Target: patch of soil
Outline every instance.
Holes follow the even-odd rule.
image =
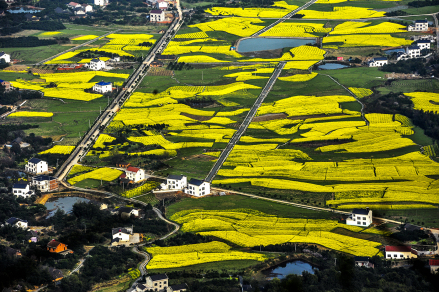
[[[13,66],[9,66],[5,68],[4,69],[4,70],[13,71],[22,71],[27,70],[27,66],[25,65],[11,65]]]
[[[252,122],[260,122],[274,120],[279,119],[283,119],[289,117],[284,113],[276,113],[272,114],[268,114],[252,118]]]
[[[316,115],[310,115],[294,116],[288,117],[288,119],[295,120],[303,120],[313,118],[331,117],[340,116],[345,116],[345,114],[338,114],[328,115],[322,114],[318,114]]]
[[[217,159],[216,157],[211,156],[203,154],[196,154],[198,155],[193,155],[186,158],[184,159],[188,160],[203,161],[211,161]]]
[[[184,112],[181,113],[179,114],[190,118],[195,120],[202,121],[207,121],[211,119],[213,117],[209,116],[204,116],[194,115],[186,113],[182,113]]]
[[[159,193],[155,194],[156,199],[160,200],[160,201],[165,199],[176,198],[181,198],[185,197],[185,194],[183,192],[179,191],[180,192],[173,192]]]
[[[253,58],[278,58],[282,56],[282,49],[277,49],[275,50],[257,51],[251,52],[247,52],[243,53],[239,52],[239,54],[244,55],[242,56]]]

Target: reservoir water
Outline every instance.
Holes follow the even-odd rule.
[[[53,216],[56,212],[59,209],[63,210],[65,213],[69,213],[73,210],[73,205],[78,202],[89,202],[90,200],[85,198],[79,197],[60,197],[53,201],[47,202],[46,202],[45,206],[49,212],[48,216],[45,218],[49,218]]]
[[[312,274],[314,274],[314,270],[312,265],[303,261],[299,260],[295,260],[293,261],[287,262],[280,264],[280,265],[273,268],[269,269],[264,272],[268,277],[273,278],[277,278],[281,279],[286,277],[286,276],[290,274],[301,275],[303,271],[306,271]]]
[[[238,46],[237,51],[241,53],[270,50],[279,49],[287,47],[296,47],[308,44],[312,44],[316,43],[316,39],[308,39],[286,38],[249,38],[240,41]]]
[[[36,13],[41,11],[43,10],[30,9],[21,7],[18,9],[11,9],[7,10],[8,12],[13,13]]]
[[[340,69],[349,67],[349,66],[341,64],[335,63],[325,63],[327,64],[320,65],[318,66],[318,70],[327,70]]]

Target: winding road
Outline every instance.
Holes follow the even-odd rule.
[[[240,139],[243,134],[247,129],[257,112],[257,111],[268,94],[285,66],[286,62],[282,61],[278,65],[270,78],[258,97],[250,110],[238,129],[232,137],[228,143],[226,147],[222,152],[217,161],[208,174],[205,179],[205,181],[211,182],[233,149],[236,144]]]

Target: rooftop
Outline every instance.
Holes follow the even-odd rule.
[[[429,266],[439,266],[439,259],[430,259],[429,262]]]
[[[136,173],[141,169],[139,168],[134,167],[130,166],[129,166],[127,169],[127,171]]]
[[[369,211],[370,210],[364,209],[353,209],[352,213],[360,215],[368,215]]]
[[[411,252],[411,246],[386,246],[385,249],[386,252]]]
[[[18,189],[26,189],[28,185],[27,183],[15,183],[13,186],[13,188]]]
[[[414,45],[412,46],[408,46],[408,49],[411,50],[419,50],[420,48],[418,46]]]
[[[182,175],[168,175],[167,179],[181,180],[182,179],[186,176]]]
[[[112,83],[110,82],[106,82],[102,81],[95,84],[97,85],[104,86],[108,85],[112,85]]]
[[[28,221],[24,220],[14,217],[9,218],[6,222],[6,223],[13,225],[11,224],[14,224],[19,221],[26,222]]]
[[[152,282],[153,281],[165,280],[168,279],[167,275],[165,274],[159,274],[157,275],[148,276],[151,278]]]
[[[189,182],[189,184],[190,184],[194,185],[199,186],[204,183],[204,180],[200,180],[192,178]]]
[[[60,242],[59,242],[53,239],[53,240],[48,243],[47,246],[50,247],[56,247],[62,243]]]
[[[161,10],[155,9],[153,10],[152,11],[151,9],[150,14],[158,14],[165,13]]]
[[[368,257],[354,256],[356,257],[354,258],[356,262],[367,262],[371,259]]]
[[[125,228],[119,227],[117,228],[113,228],[112,231],[112,235],[113,235],[120,232],[127,234],[131,234],[131,232],[130,232]]]
[[[372,59],[375,61],[380,61],[387,60],[387,58],[385,57],[379,57]]]
[[[33,180],[39,181],[54,180],[57,178],[51,176],[45,175],[41,175],[33,177]]]
[[[37,158],[33,158],[28,161],[29,162],[35,164],[36,164],[42,161],[42,160]]]

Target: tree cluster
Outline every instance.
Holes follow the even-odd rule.
[[[409,74],[417,73],[422,76],[425,76],[427,73],[426,64],[426,60],[424,59],[411,59],[407,60],[401,60],[396,63],[390,63],[380,67],[380,70],[386,72],[391,72]]]
[[[20,37],[14,38],[6,37],[8,38],[3,38],[1,44],[0,42],[0,47],[4,48],[15,47],[28,47],[47,46],[57,44],[57,41],[53,39],[40,39],[37,37],[31,36],[27,36],[29,37]]]
[[[204,97],[179,99],[178,102],[189,106],[195,108],[201,108],[213,105],[216,102],[211,97],[207,97],[203,96]]]
[[[432,6],[439,5],[439,0],[426,0],[424,1],[417,1],[409,2],[408,5],[409,6],[417,8],[422,7],[428,6]]]

